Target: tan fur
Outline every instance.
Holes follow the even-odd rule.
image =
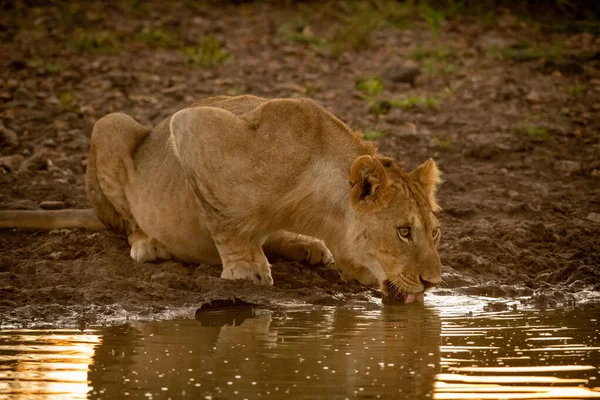
[[[305,99],[282,99],[270,100],[249,96],[232,97],[220,96],[198,102],[168,118],[150,131],[124,114],[109,114],[94,125],[86,182],[89,198],[101,222],[128,235],[132,257],[139,261],[173,257],[185,261],[223,264],[223,279],[247,279],[260,284],[272,284],[270,265],[265,254],[314,263],[332,261],[332,254],[337,266],[346,278],[356,278],[364,284],[379,283],[384,290],[402,293],[418,293],[441,280],[441,266],[436,247],[439,241],[438,224],[433,214],[439,208],[434,197],[440,174],[434,162],[429,160],[411,174],[403,173],[394,161],[378,154],[374,145],[363,141],[357,133],[313,101]],[[411,227],[411,237],[407,239],[398,236],[398,227]]]

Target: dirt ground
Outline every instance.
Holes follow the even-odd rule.
[[[311,96],[343,120],[378,141],[381,151],[398,159],[410,170],[432,156],[443,172],[444,183],[440,189],[442,236],[440,253],[445,270],[446,291],[503,298],[530,295],[541,305],[572,299],[573,294],[600,289],[600,36],[587,33],[560,33],[543,24],[498,9],[491,19],[453,17],[434,20],[416,17],[394,25],[383,11],[373,16],[344,3],[330,7],[316,4],[281,7],[258,2],[216,7],[197,2],[120,2],[105,5],[101,2],[67,2],[62,5],[10,9],[0,15],[0,209],[38,209],[44,201],[57,201],[69,208],[88,208],[83,183],[92,123],[109,112],[123,111],[149,127],[196,99],[214,95],[248,93],[268,97]],[[284,262],[273,263],[274,288],[221,280],[219,266],[185,265],[172,261],[139,265],[130,260],[126,240],[112,233],[69,230],[49,232],[0,230],[0,325],[61,321],[97,324],[119,316],[154,317],[179,307],[195,307],[211,299],[234,297],[263,304],[304,301],[317,304],[346,304],[350,301],[367,302],[377,292],[340,279],[334,270]],[[373,20],[381,22],[368,35],[358,29]],[[346,34],[349,45],[339,38]]]

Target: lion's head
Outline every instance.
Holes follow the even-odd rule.
[[[351,201],[354,211],[354,219],[348,232],[348,240],[353,243],[354,257],[369,269],[379,281],[384,295],[405,302],[412,302],[415,298],[422,301],[424,290],[441,282],[441,264],[437,249],[441,235],[440,227],[434,213],[440,210],[435,198],[436,188],[440,181],[438,168],[431,158],[411,173],[404,173],[391,159],[366,155],[355,159],[350,171],[351,193]]]

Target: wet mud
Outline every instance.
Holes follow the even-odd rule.
[[[149,127],[196,99],[213,95],[247,93],[269,97],[311,96],[352,127],[384,133],[377,143],[384,154],[395,157],[410,170],[432,156],[444,174],[440,192],[442,236],[440,247],[445,283],[437,292],[450,296],[457,293],[502,299],[527,297],[528,304],[541,307],[570,306],[600,291],[600,61],[597,56],[600,37],[587,33],[553,33],[550,38],[565,44],[560,61],[501,59],[487,50],[491,45],[509,48],[520,39],[543,45],[549,38],[543,32],[511,19],[491,25],[475,20],[445,21],[438,38],[417,21],[411,29],[376,31],[368,48],[347,50],[332,58],[303,43],[286,39],[278,29],[296,18],[299,11],[260,3],[188,9],[185,1],[166,12],[160,2],[148,2],[150,9],[145,13],[81,4],[77,12],[81,19],[64,20],[65,10],[52,6],[23,10],[21,19],[8,12],[0,16],[0,86],[0,209],[88,208],[83,183],[92,124],[108,112],[123,111]],[[173,261],[143,264],[132,262],[126,240],[111,232],[91,232],[76,229],[48,232],[0,230],[0,324],[68,323],[86,326],[127,318],[163,318],[178,310],[194,310],[211,300],[235,298],[269,307],[302,303],[332,305],[364,303],[378,307],[378,291],[345,281],[331,268],[286,262],[273,262],[273,288],[220,280],[220,266],[186,265]],[[152,45],[135,35],[147,26],[170,26],[185,42],[209,33],[217,38],[231,58],[217,67],[190,65],[180,48]],[[391,109],[386,115],[374,115],[355,83],[375,74],[384,77],[381,98],[435,97],[435,104]],[[385,77],[421,49],[432,49],[441,44],[450,50],[454,73],[432,70],[427,59],[415,59],[420,72],[412,84]],[[73,30],[69,24],[84,24],[92,32],[114,32],[119,50],[71,48]]]

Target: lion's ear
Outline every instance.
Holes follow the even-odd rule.
[[[351,194],[353,203],[356,204],[366,200],[376,200],[381,196],[381,192],[390,185],[388,175],[380,161],[374,156],[365,155],[357,158],[352,164],[350,172]]]
[[[422,185],[426,192],[429,200],[430,206],[435,213],[441,209],[437,203],[435,195],[436,195],[437,187],[441,182],[439,169],[431,157],[416,169],[409,174]]]

